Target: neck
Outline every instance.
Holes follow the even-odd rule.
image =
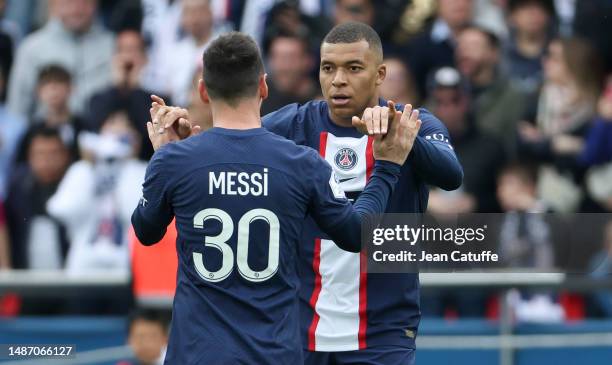
[[[242,99],[236,107],[232,106],[222,102],[214,102],[209,105],[211,105],[213,121],[213,127],[242,130],[257,128],[261,127],[261,119],[260,110],[261,102],[259,98]]]
[[[483,87],[490,85],[494,81],[495,77],[495,68],[493,67],[487,67],[483,68],[476,74],[472,80],[473,83],[478,86]]]
[[[329,108],[329,116],[333,123],[341,127],[352,127],[352,119],[353,115],[346,117],[336,115],[332,113],[331,108]],[[366,107],[373,107],[379,104],[379,96],[377,92],[369,101]],[[360,118],[362,117],[364,110],[361,110],[358,115],[354,115]],[[329,107],[329,102],[328,105]]]
[[[517,33],[516,40],[516,44],[519,51],[524,55],[531,57],[536,57],[540,55],[545,45],[546,41],[546,33],[524,33]]]
[[[68,121],[70,115],[69,111],[67,107],[65,107],[54,110],[49,109],[45,118],[49,124],[54,126],[62,124]]]

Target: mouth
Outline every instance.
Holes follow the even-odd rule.
[[[351,97],[345,94],[335,94],[331,96],[331,101],[334,106],[343,106],[349,103],[351,99]]]

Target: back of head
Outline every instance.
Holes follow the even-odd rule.
[[[213,101],[221,101],[233,106],[237,105],[241,99],[253,97],[257,95],[259,80],[264,71],[263,64],[258,46],[252,38],[247,35],[237,32],[231,32],[220,36],[209,45],[203,56],[203,78],[208,94]]]
[[[356,22],[347,22],[335,26],[324,38],[323,43],[337,44],[342,43],[353,43],[365,40],[368,44],[371,50],[375,52],[380,63],[383,58],[383,51],[381,39],[375,30],[370,26],[364,23]]]

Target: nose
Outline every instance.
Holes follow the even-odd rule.
[[[347,84],[346,76],[344,71],[342,69],[338,69],[334,75],[332,82],[332,86],[338,88]]]

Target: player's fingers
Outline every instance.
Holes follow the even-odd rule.
[[[166,106],[164,99],[156,95],[152,94],[151,97],[151,99],[152,101],[157,103],[162,106]]]
[[[148,121],[146,124],[147,132],[150,139],[152,139],[154,135],[154,129],[153,125],[151,121]]]
[[[389,118],[389,114],[394,112],[387,107],[382,107],[381,110],[380,132],[382,134],[386,134],[388,130],[388,126],[390,121]]]
[[[419,120],[419,114],[420,114],[418,109],[416,109],[412,111],[409,121],[409,128],[413,129],[417,128],[416,127],[417,120]]]
[[[168,107],[160,107],[155,113],[152,120],[153,125],[157,128],[159,127],[162,122],[162,119],[166,113],[167,114],[170,110],[171,109]]]
[[[181,118],[185,118],[188,116],[188,112],[184,109],[175,107],[170,110],[164,117],[163,122],[165,128],[169,128],[176,122]]]
[[[192,135],[198,134],[202,132],[202,130],[200,126],[198,125],[194,125],[196,126],[193,126],[191,131]]]
[[[365,122],[367,128],[368,134],[373,134],[373,127],[372,123],[373,116],[373,112],[372,108],[366,108],[364,112],[362,120]]]
[[[388,100],[387,102],[387,106],[389,109],[389,124],[394,120],[397,115],[396,106],[395,102],[391,100]],[[401,115],[401,112],[398,114]]]
[[[372,111],[372,121],[373,133],[376,134],[380,134],[381,128],[382,108],[379,106],[375,106]]]

